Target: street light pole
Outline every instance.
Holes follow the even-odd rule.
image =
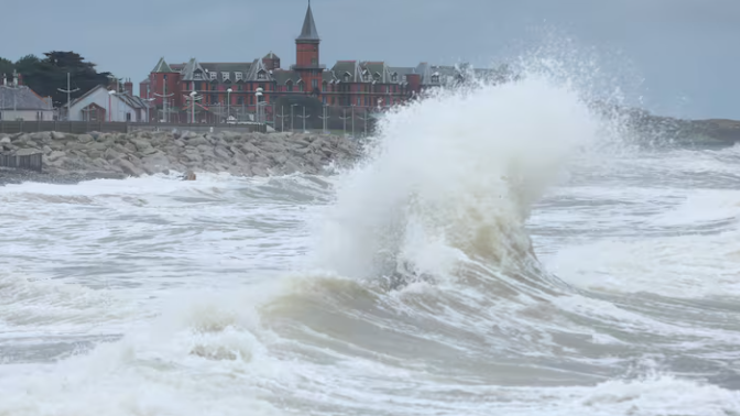
[[[191,102],[191,124],[195,124],[195,105],[196,101],[198,101],[202,99],[202,95],[201,97],[195,97],[197,96],[197,92],[192,90],[190,94],[189,94]]]
[[[261,123],[260,118],[261,120],[260,113],[260,98],[262,97],[263,93],[262,94],[263,89],[261,88],[257,88],[255,93],[256,101],[256,113],[257,123]]]
[[[233,90],[231,89],[233,88],[228,88],[227,91],[227,115],[226,120],[227,124],[229,122],[230,114],[230,102],[231,104],[230,95]]]
[[[306,115],[306,108],[307,107],[303,106],[303,116],[299,115],[297,116],[303,119],[303,130],[305,133],[306,129],[306,118],[310,117],[310,115]]]
[[[66,115],[67,121],[70,121],[71,101],[71,93],[74,92],[81,90],[79,88],[75,88],[73,91],[71,88],[70,74],[71,73],[67,72],[67,89],[65,90],[60,88],[56,88],[61,92],[67,94],[67,113]]]
[[[108,92],[109,96],[108,105],[108,122],[111,122],[112,98],[112,96],[116,94],[116,91],[110,90]]]
[[[163,116],[166,123],[168,121],[167,108],[167,98],[174,96],[174,94],[172,93],[168,95],[166,92],[167,74],[163,75],[163,94],[159,95],[161,94],[154,93],[155,96],[162,98],[163,108]]]

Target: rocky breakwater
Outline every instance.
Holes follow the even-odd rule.
[[[322,174],[331,163],[340,166],[350,164],[361,155],[361,145],[357,142],[343,137],[311,134],[222,132],[216,133],[185,133],[155,132],[71,134],[55,132],[40,132],[9,135],[0,135],[0,152],[14,154],[43,153],[44,173],[4,170],[0,171],[0,183],[17,182],[25,180],[72,183],[81,180],[95,178],[119,178],[147,174],[166,173],[170,171],[223,172],[244,176],[269,176],[295,173]]]

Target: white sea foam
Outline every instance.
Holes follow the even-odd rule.
[[[0,409],[0,415],[226,415],[249,414],[572,415],[726,415],[740,412],[737,372],[739,333],[737,315],[735,194],[724,181],[735,177],[736,149],[667,151],[660,156],[635,150],[603,153],[605,124],[587,108],[581,92],[563,79],[538,73],[512,84],[440,93],[388,115],[369,158],[358,168],[329,179],[300,176],[249,179],[199,173],[197,181],[179,181],[176,174],[85,182],[78,185],[25,184],[0,188],[0,200],[7,208],[0,225]],[[392,274],[401,265],[431,278],[393,289],[376,283],[382,274]],[[703,164],[684,168],[691,158]],[[722,174],[713,188],[711,174]]]

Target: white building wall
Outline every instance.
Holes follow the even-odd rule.
[[[70,117],[71,121],[84,121],[83,109],[94,103],[107,111],[105,121],[122,122],[127,122],[127,113],[131,114],[131,122],[137,122],[136,110],[115,96],[111,96],[105,88],[98,88],[87,96],[73,104],[71,108]]]
[[[21,119],[24,121],[39,121],[39,117],[41,117],[41,121],[54,121],[54,110],[0,110],[0,121],[14,121]]]

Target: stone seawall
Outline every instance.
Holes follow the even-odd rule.
[[[0,182],[17,182],[6,178],[14,175],[27,176],[29,180],[46,180],[54,182],[74,182],[81,179],[100,177],[122,177],[176,171],[227,172],[235,175],[252,176],[269,176],[296,173],[323,174],[328,164],[346,165],[356,160],[361,155],[361,145],[357,142],[343,137],[306,134],[276,133],[237,133],[233,132],[203,133],[184,132],[180,134],[159,132],[69,134],[56,132],[38,132],[9,135],[0,135],[0,152],[14,154],[30,154],[39,152],[43,154],[44,173],[37,177],[28,172],[0,171]]]

